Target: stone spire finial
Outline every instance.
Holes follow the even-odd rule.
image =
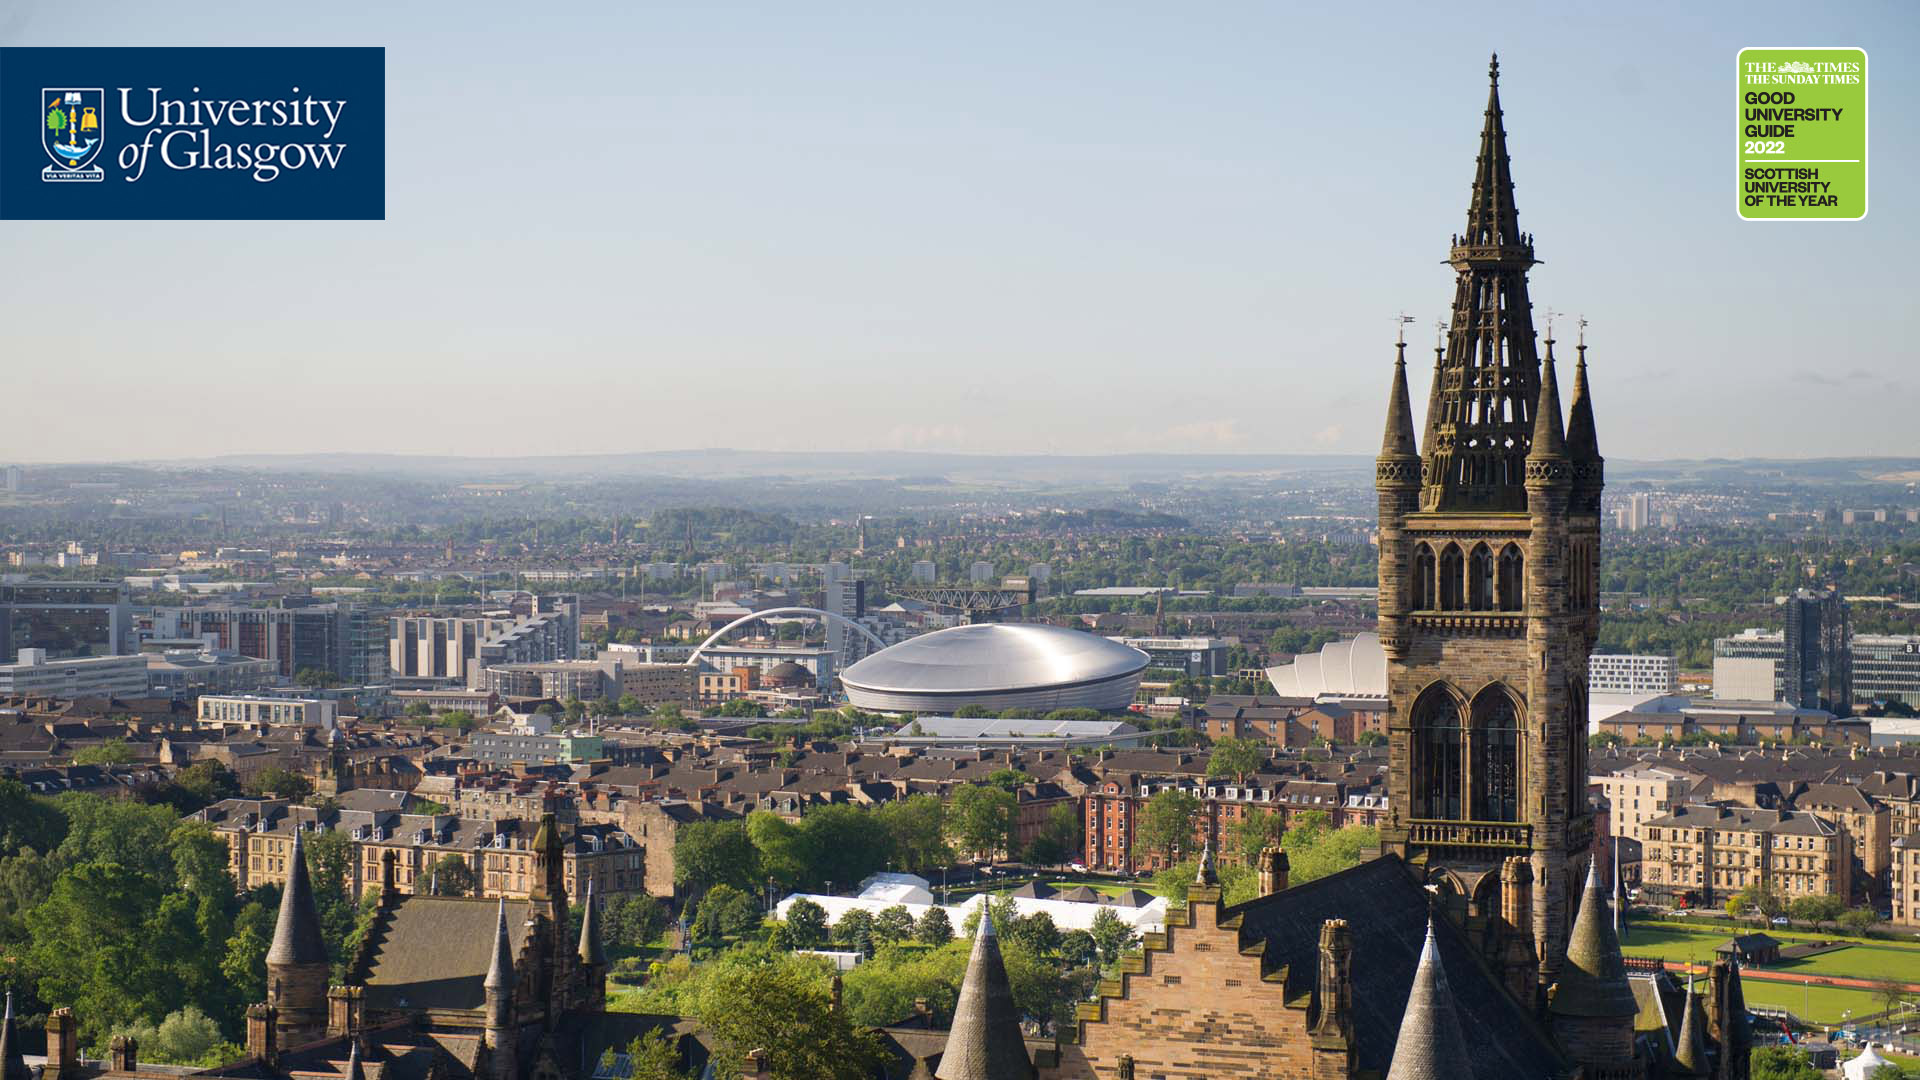
[[[585,894],[585,903],[578,946],[578,957],[584,965],[605,967],[607,960],[601,936],[599,912],[595,901],[593,880],[589,878]]]
[[[1447,1080],[1474,1075],[1472,1059],[1460,1026],[1436,944],[1434,920],[1430,917],[1424,942],[1398,1034],[1386,1080]]]
[[[1583,897],[1567,947],[1563,968],[1549,1007],[1556,1016],[1597,1018],[1634,1017],[1639,1009],[1627,977],[1623,955],[1612,925],[1605,888],[1601,881],[1598,859],[1590,860]]]
[[[935,1077],[939,1080],[1029,1080],[1035,1074],[1025,1046],[1017,1008],[998,944],[991,911],[983,904],[967,969],[960,989],[951,1028]]]
[[[1203,848],[1193,884],[1197,886],[1213,886],[1218,884],[1218,880],[1211,845],[1211,839],[1209,835],[1203,839]]]
[[[350,1054],[345,1073],[345,1080],[366,1080],[361,1060],[359,1038],[350,1039]]]
[[[6,992],[4,1017],[0,1019],[0,1080],[31,1080],[31,1072],[24,1059],[20,1038],[16,1030],[13,1008],[13,995],[10,989]]]
[[[1382,448],[1380,454],[1380,459],[1417,458],[1417,448],[1412,420],[1406,370],[1405,341],[1396,343],[1396,354]]]
[[[511,989],[513,982],[513,964],[504,899],[498,902],[498,913],[495,939],[490,967],[484,983],[484,989],[491,991]]]
[[[1535,409],[1535,425],[1529,458],[1565,457],[1566,453],[1566,441],[1557,383],[1554,353],[1554,339],[1549,336],[1546,340],[1546,352],[1542,362],[1540,387]]]
[[[1594,420],[1585,356],[1584,331],[1586,320],[1581,317],[1575,376],[1566,435],[1568,452],[1576,461],[1597,462],[1602,459],[1597,444],[1597,433]]]
[[[293,847],[289,860],[288,877],[282,896],[273,941],[266,958],[268,965],[285,966],[327,965],[328,958],[309,875],[304,858],[304,831],[295,823]]]

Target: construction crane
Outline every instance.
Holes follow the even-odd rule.
[[[994,621],[1004,612],[1018,609],[1034,602],[1040,597],[1038,587],[1029,577],[1006,577],[999,586],[974,585],[964,586],[956,585],[892,586],[888,590],[891,594],[964,614],[970,624]]]

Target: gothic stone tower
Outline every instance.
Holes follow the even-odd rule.
[[[1392,811],[1382,845],[1427,875],[1457,913],[1498,916],[1502,860],[1524,855],[1532,866],[1531,922],[1543,986],[1559,972],[1594,827],[1586,799],[1587,661],[1596,630],[1601,469],[1581,351],[1570,424],[1563,426],[1550,332],[1544,365],[1537,352],[1526,274],[1536,261],[1531,237],[1519,231],[1494,60],[1465,233],[1454,237],[1449,259],[1458,276],[1447,339],[1437,350],[1423,441],[1416,447],[1401,343],[1376,481],[1379,500],[1379,632],[1388,660]]]

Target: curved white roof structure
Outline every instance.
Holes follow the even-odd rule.
[[[1267,675],[1275,691],[1282,696],[1315,699],[1325,696],[1342,697],[1374,696],[1385,697],[1387,693],[1386,659],[1377,634],[1365,631],[1350,640],[1326,644],[1318,654],[1302,654],[1292,663],[1267,669]]]
[[[1089,633],[1043,624],[987,624],[957,626],[912,638],[864,658],[841,673],[841,681],[853,706],[875,710],[943,713],[971,703],[992,709],[1029,708],[1040,710],[1080,707],[1119,711],[1131,703],[1149,659],[1145,653]]]

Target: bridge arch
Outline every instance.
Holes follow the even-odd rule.
[[[715,631],[692,652],[686,662],[688,666],[697,665],[705,651],[735,629],[746,624],[772,616],[783,615],[808,615],[834,622],[857,632],[868,640],[877,648],[886,648],[886,643],[866,627],[839,614],[809,607],[792,606],[775,608],[754,612],[736,619]]]

